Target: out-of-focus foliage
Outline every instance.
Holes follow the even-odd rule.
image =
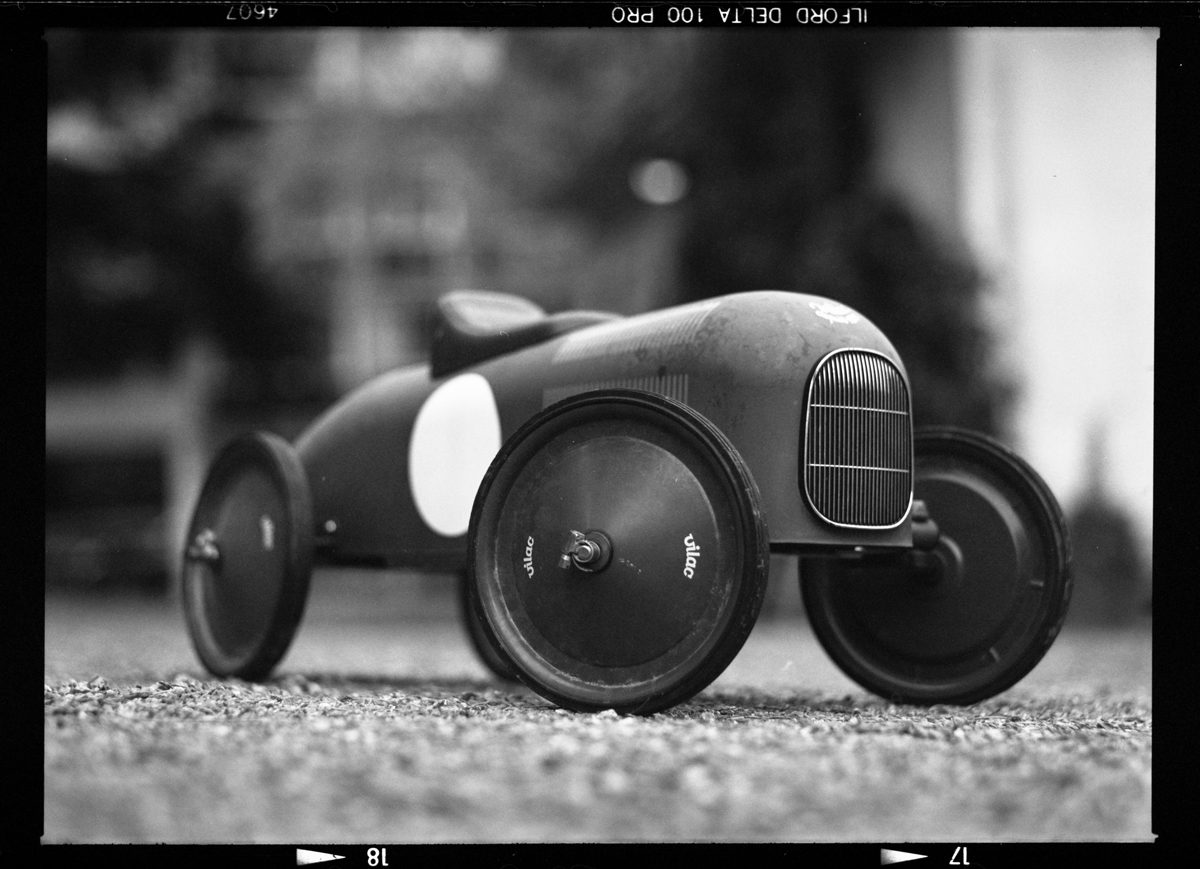
[[[858,88],[856,43],[838,38],[802,38],[783,32],[764,39],[745,34],[733,39],[706,39],[696,63],[696,100],[680,132],[691,140],[686,147],[687,161],[696,177],[684,246],[685,276],[695,295],[709,295],[758,288],[805,289],[795,285],[797,251],[807,237],[820,230],[831,202],[866,182],[865,121]]]
[[[301,68],[286,49],[293,41],[275,41],[267,51],[259,36],[227,39],[211,31],[53,31],[48,32],[46,350],[47,404],[46,507],[46,587],[161,591],[167,586],[165,549],[176,546],[171,518],[190,506],[184,475],[197,466],[231,414],[273,415],[276,407],[313,397],[329,401],[322,377],[324,332],[310,311],[280,295],[254,252],[255,229],[246,205],[250,162],[266,106]],[[106,416],[107,434],[98,434],[91,423]],[[215,393],[201,386],[224,372]],[[313,366],[295,366],[294,359],[316,360]],[[211,365],[214,344],[223,364]],[[163,428],[164,404],[172,415]]]
[[[888,334],[906,362],[913,384],[917,424],[956,424],[1004,435],[1014,387],[993,365],[991,340],[978,303],[985,284],[969,256],[920,220],[905,204],[873,188],[869,171],[872,143],[862,78],[870,41],[828,34],[714,34],[702,31],[657,31],[637,35],[533,31],[508,37],[509,69],[495,105],[505,177],[535,203],[591,228],[595,261],[607,265],[614,294],[634,280],[673,281],[679,286],[654,286],[640,297],[679,301],[754,289],[785,289],[827,295],[859,309]],[[665,208],[638,201],[629,188],[629,172],[642,160],[666,157],[679,162],[689,175],[689,196]],[[656,213],[675,228],[658,236],[671,245],[666,265],[638,255],[637,242],[657,232]],[[604,276],[591,273],[587,283],[602,297]],[[633,262],[650,274],[629,274]]]
[[[599,230],[610,229],[637,218],[647,207],[634,198],[628,182],[630,168],[648,156],[677,156],[677,131],[688,108],[697,98],[687,80],[695,65],[696,39],[686,32],[669,30],[638,32],[606,30],[518,30],[505,33],[507,65],[483,118],[496,135],[486,141],[493,176],[530,206],[578,215]]]
[[[1074,623],[1128,624],[1145,616],[1149,608],[1148,573],[1129,513],[1101,493],[1089,492],[1075,506],[1068,518],[1073,545],[1075,583],[1069,619]]]
[[[52,328],[47,331],[47,376],[114,375],[135,362],[165,368],[190,330],[208,330],[234,355],[268,356],[283,334],[245,251],[245,222],[236,200],[227,192],[197,186],[188,180],[186,156],[165,155],[131,166],[118,173],[94,173],[59,165],[48,170],[48,208],[54,229],[48,238],[47,306]]]
[[[237,72],[203,52],[213,47],[184,32],[57,31],[51,37],[49,100],[51,146],[48,164],[47,378],[90,378],[115,375],[132,367],[166,369],[188,335],[204,332],[216,339],[226,354],[252,372],[265,362],[308,351],[313,328],[293,306],[279,302],[252,258],[241,175],[227,171],[220,159],[241,145],[232,134],[237,99],[226,98],[212,73],[236,78]]]
[[[991,353],[994,340],[983,321],[980,307],[981,275],[968,256],[942,241],[899,201],[867,193],[838,200],[825,211],[821,225],[799,242],[796,286],[806,291],[835,298],[867,314],[891,339],[903,359],[912,383],[915,424],[951,424],[1002,435],[1015,386],[993,368]]]
[[[863,94],[871,37],[829,33],[513,29],[497,33],[370,32],[336,43],[271,32],[252,39],[175,33],[61,33],[52,44],[51,110],[66,106],[125,136],[121,161],[107,169],[51,162],[48,374],[99,370],[138,355],[160,362],[188,329],[215,333],[234,359],[311,359],[329,353],[328,296],[344,291],[338,281],[367,280],[396,299],[398,316],[418,317],[428,299],[455,282],[527,294],[551,308],[582,304],[628,312],[730,292],[774,287],[829,295],[861,310],[887,332],[906,361],[913,382],[917,424],[955,423],[1002,434],[1012,387],[995,373],[978,304],[982,283],[969,258],[925,227],[903,203],[882,196],[872,187],[869,107]],[[650,204],[634,196],[629,174],[646,159],[673,159],[687,172],[688,196],[668,206]],[[359,217],[370,226],[368,277],[354,278],[344,254],[320,252]],[[254,99],[263,80],[276,84],[270,100]],[[284,116],[287,123],[264,122],[264,104]],[[263,367],[251,364],[239,382],[245,387]]]
[[[1150,569],[1128,510],[1112,497],[1106,485],[1106,450],[1103,429],[1094,429],[1089,435],[1086,459],[1088,486],[1068,511],[1067,520],[1072,539],[1075,583],[1069,618],[1071,622],[1115,625],[1135,622],[1149,613],[1151,584]]]

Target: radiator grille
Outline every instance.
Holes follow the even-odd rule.
[[[889,528],[897,525],[907,516],[912,494],[912,432],[908,392],[903,376],[892,362],[875,351],[844,350],[828,355],[816,368],[809,387],[803,462],[803,484],[810,506],[823,519],[837,526],[863,528]]]

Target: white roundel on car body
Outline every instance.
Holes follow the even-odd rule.
[[[501,427],[495,399],[487,380],[479,374],[467,373],[450,379],[435,389],[424,402],[415,419],[409,444],[408,469],[413,501],[421,518],[430,529],[445,537],[457,537],[466,533],[475,496],[489,465],[501,447]]]

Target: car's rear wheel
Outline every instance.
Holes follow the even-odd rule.
[[[313,546],[311,498],[304,469],[291,445],[275,435],[258,432],[239,437],[224,448],[210,468],[190,524],[183,558],[182,581],[183,607],[192,642],[203,665],[215,676],[265,679],[286,652],[303,616],[312,568]]]

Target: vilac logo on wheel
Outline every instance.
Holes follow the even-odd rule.
[[[267,551],[273,550],[274,546],[274,524],[269,516],[264,515],[260,517],[260,527],[262,543],[262,548]]]
[[[685,547],[685,566],[683,571],[683,575],[688,578],[693,578],[700,554],[700,547],[694,540],[693,535],[689,533],[684,539]]]
[[[531,535],[527,540],[522,564],[528,576],[532,578],[535,572],[533,564],[533,553],[534,539]]]

